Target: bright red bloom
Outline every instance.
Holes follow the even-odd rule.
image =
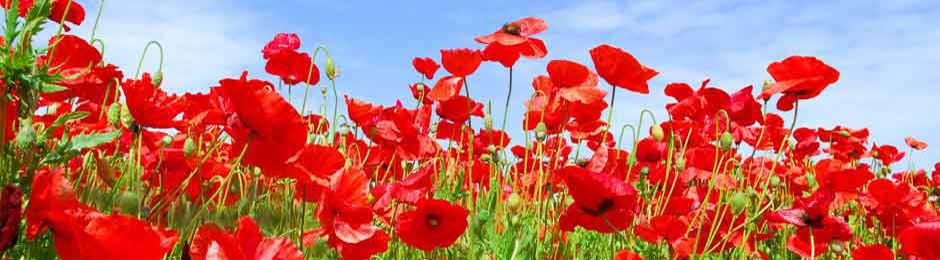
[[[762,105],[755,100],[752,92],[753,90],[753,86],[748,86],[731,95],[730,112],[730,116],[735,123],[742,127],[750,126],[756,122],[763,123]]]
[[[620,251],[614,256],[613,260],[643,260],[642,256],[627,249],[625,249]]]
[[[153,85],[153,81],[149,73],[144,73],[140,80],[127,79],[122,85],[126,99],[127,106],[136,123],[144,127],[161,128],[174,128],[180,123],[174,118],[181,113],[183,108],[180,98],[176,95],[167,95],[167,93],[158,87]]]
[[[925,259],[940,259],[940,221],[919,223],[912,226],[901,231],[898,240],[902,246],[901,251],[909,256],[917,257]]]
[[[498,30],[491,34],[475,38],[476,41],[482,44],[487,44],[483,52],[484,59],[488,61],[497,61],[507,68],[513,66],[520,56],[532,59],[545,57],[547,54],[547,49],[543,41],[529,37],[547,29],[547,25],[542,19],[531,17],[527,17],[504,25]]]
[[[203,225],[196,231],[188,255],[196,260],[303,260],[303,254],[293,243],[290,239],[283,237],[273,237],[265,238],[256,223],[250,217],[246,216],[239,219],[237,230],[233,233],[226,232],[217,226],[212,224]]]
[[[868,197],[859,201],[875,214],[885,228],[886,232],[891,235],[898,230],[913,225],[916,220],[927,212],[924,208],[927,196],[924,193],[907,183],[896,183],[887,179],[878,179],[868,184]]]
[[[295,85],[304,82],[311,85],[317,84],[320,79],[320,72],[317,66],[313,64],[310,56],[306,53],[289,50],[285,50],[272,55],[267,61],[265,68],[266,72],[276,76],[280,77],[283,82],[288,85]]]
[[[792,56],[781,61],[770,64],[767,69],[776,82],[763,90],[759,98],[767,100],[773,95],[777,93],[785,94],[778,101],[777,105],[778,109],[785,111],[790,111],[797,100],[804,100],[813,98],[819,95],[824,89],[838,80],[840,75],[838,71],[814,57],[800,56]]]
[[[910,136],[906,136],[908,137],[905,137],[905,143],[910,147],[915,150],[920,151],[924,150],[928,147],[927,143],[916,139]]]
[[[464,96],[456,96],[440,103],[436,109],[436,113],[443,118],[451,121],[459,125],[464,123],[471,118],[471,116],[484,117],[483,106],[484,105]]]
[[[591,56],[598,74],[610,84],[622,88],[632,91],[645,94],[649,92],[647,81],[658,75],[658,72],[639,63],[637,59],[629,53],[621,49],[606,44],[602,44],[590,50]]]
[[[48,18],[57,23],[69,22],[75,25],[81,25],[85,18],[85,11],[81,4],[76,0],[51,0],[51,11]],[[35,0],[20,0],[18,13],[20,17],[26,17],[28,13],[35,3]],[[0,5],[5,9],[9,8],[13,0],[0,0]],[[69,26],[65,25],[64,27],[66,31],[71,30]]]
[[[890,248],[885,245],[881,244],[873,244],[856,248],[852,252],[852,259],[857,260],[870,260],[891,259],[895,259],[894,255]]]
[[[445,248],[451,245],[463,234],[467,227],[468,223],[467,219],[468,211],[462,207],[444,200],[430,199],[423,199],[418,202],[415,210],[402,213],[399,217],[396,227],[396,234],[400,237],[402,241],[416,248],[426,251],[430,251],[436,248]]]
[[[625,229],[632,223],[636,201],[636,192],[633,187],[627,184],[622,180],[607,174],[597,173],[575,166],[568,166],[561,170],[569,192],[574,199],[574,203],[570,205],[560,218],[559,225],[562,230],[571,231],[578,226],[591,230],[603,233],[610,233]]]
[[[285,166],[292,157],[298,154],[306,143],[308,126],[295,108],[279,94],[273,90],[270,83],[259,80],[248,80],[246,71],[239,79],[227,79],[220,81],[222,90],[233,106],[234,114],[230,115],[226,131],[233,137],[232,154],[239,155],[247,144],[243,161],[247,164],[260,167],[265,170],[265,174],[274,174]]]
[[[350,258],[350,255],[364,254],[369,255],[385,251],[388,239],[387,234],[379,228],[371,225],[373,215],[369,201],[367,188],[369,180],[362,169],[354,168],[349,168],[339,172],[333,176],[328,190],[324,195],[317,213],[318,218],[321,224],[321,232],[329,236],[328,243],[335,248],[345,257]]]
[[[803,198],[797,201],[793,208],[766,213],[764,217],[769,222],[790,224],[797,227],[797,233],[788,239],[787,249],[803,257],[811,259],[824,253],[830,242],[834,240],[849,241],[852,237],[852,232],[849,226],[841,217],[829,215],[829,208],[834,198],[834,194],[826,190],[818,190],[808,198]]]
[[[872,157],[877,159],[881,161],[883,165],[888,166],[903,159],[905,152],[900,152],[896,147],[889,145],[885,145],[879,146],[876,144],[874,144],[871,150]]]
[[[412,64],[415,70],[425,76],[429,80],[434,78],[434,75],[440,66],[430,57],[426,57],[422,58],[417,57],[412,60]]]
[[[295,51],[301,47],[301,41],[299,37],[296,33],[279,33],[264,47],[262,51],[264,59],[269,59],[273,56],[279,53],[287,51]]]
[[[698,121],[703,121],[707,118],[715,118],[720,117],[719,111],[734,112],[730,111],[731,97],[723,90],[716,88],[708,87],[709,80],[704,80],[698,90],[693,90],[691,86],[685,83],[669,83],[664,91],[666,95],[670,96],[676,99],[677,103],[671,103],[666,105],[666,109],[674,119],[690,119]]]
[[[454,76],[461,77],[465,77],[475,72],[481,63],[482,61],[482,55],[479,50],[463,49],[451,49],[449,50],[441,50],[441,62],[446,70]]]
[[[428,99],[435,101],[445,101],[450,99],[458,95],[464,84],[464,78],[456,76],[448,76],[439,79],[434,86],[427,95]]]

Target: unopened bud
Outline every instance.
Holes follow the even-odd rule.
[[[118,126],[121,122],[121,105],[117,103],[113,103],[108,109],[107,114],[107,119],[109,124],[113,126]]]
[[[334,80],[338,75],[333,59],[329,56],[327,56],[326,59],[325,63],[326,71],[326,75],[330,80]]]
[[[746,194],[742,192],[733,193],[729,199],[729,203],[732,210],[735,214],[739,214],[745,209],[746,209],[750,202]]]
[[[657,124],[652,126],[650,131],[652,136],[657,142],[662,141],[662,140],[664,137],[664,131],[662,127],[659,125]]]
[[[195,143],[192,138],[187,137],[184,142],[183,149],[184,155],[187,157],[191,157],[194,153],[196,149],[197,148]]]
[[[164,136],[161,140],[162,145],[165,147],[171,144],[173,140],[173,138],[169,136]]]
[[[126,104],[122,105],[121,104],[120,115],[120,119],[121,123],[124,127],[129,128],[133,125],[134,121],[134,119],[129,109]]]
[[[534,130],[536,139],[540,141],[544,141],[545,138],[547,133],[547,126],[544,122],[540,122],[536,127]]]
[[[507,201],[510,209],[515,210],[517,210],[521,208],[523,201],[520,195],[516,193],[511,193],[508,198]]]
[[[491,115],[490,114],[486,114],[484,118],[485,124],[485,129],[492,130],[493,128],[493,119]]]
[[[161,84],[162,86],[163,78],[164,78],[162,70],[155,72],[155,74],[152,78],[152,83],[156,88],[160,88]]]
[[[122,213],[127,214],[134,215],[138,213],[140,204],[141,198],[139,194],[135,192],[128,191],[120,194],[117,201],[118,207]]]
[[[733,143],[734,139],[730,132],[725,132],[721,135],[720,140],[720,147],[722,151],[726,151],[730,150]]]

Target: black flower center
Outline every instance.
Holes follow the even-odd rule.
[[[610,198],[606,198],[600,202],[595,208],[590,208],[583,206],[582,205],[581,210],[590,215],[595,217],[600,216],[604,214],[614,206],[614,201]]]
[[[433,228],[435,228],[439,226],[440,225],[440,221],[439,217],[433,214],[428,214],[430,215],[427,215],[425,220],[427,225]]]
[[[517,25],[511,23],[507,23],[502,27],[503,32],[514,35],[520,35],[521,33],[521,27]]]

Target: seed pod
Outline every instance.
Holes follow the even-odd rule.
[[[139,212],[140,208],[139,209],[141,198],[140,194],[131,191],[127,191],[120,194],[117,202],[119,210],[124,214],[135,215]]]
[[[729,203],[732,210],[735,214],[741,213],[745,209],[748,207],[750,201],[745,193],[741,192],[733,193],[729,199]]]
[[[168,146],[172,143],[173,139],[172,137],[168,136],[164,136],[161,140],[162,144],[164,147]]]
[[[118,126],[121,122],[121,105],[117,103],[111,105],[108,109],[107,114],[107,119],[109,124],[113,126]]]
[[[508,205],[511,210],[516,211],[520,209],[522,205],[522,199],[520,195],[516,193],[511,193],[508,198],[507,201]]]
[[[124,103],[121,107],[120,114],[120,119],[121,123],[124,127],[129,128],[134,124],[134,120],[132,115],[127,105]]]
[[[652,136],[657,142],[662,141],[662,140],[664,137],[664,131],[662,127],[659,125],[657,124],[652,126],[650,131]]]
[[[3,224],[0,227],[0,254],[13,247],[19,237],[20,225],[22,218],[22,211],[23,195],[20,189],[16,186],[12,184],[8,184],[0,193],[0,224]]]

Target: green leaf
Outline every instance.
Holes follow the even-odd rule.
[[[66,87],[59,85],[47,83],[41,83],[39,89],[40,93],[52,93],[62,91],[67,89]]]
[[[19,0],[12,0],[12,2],[7,10],[5,16],[6,16],[4,28],[5,30],[5,40],[7,41],[6,45],[12,48],[12,44],[16,36],[18,23],[19,11]]]
[[[64,125],[70,121],[79,120],[83,119],[89,115],[89,112],[80,111],[72,112],[64,114],[57,118],[53,123],[48,126],[46,131],[44,135],[50,134],[54,129]]]
[[[79,151],[85,149],[92,148],[103,144],[108,143],[116,139],[122,135],[122,132],[119,130],[105,133],[83,134],[75,136],[69,141],[70,149],[75,151]]]

